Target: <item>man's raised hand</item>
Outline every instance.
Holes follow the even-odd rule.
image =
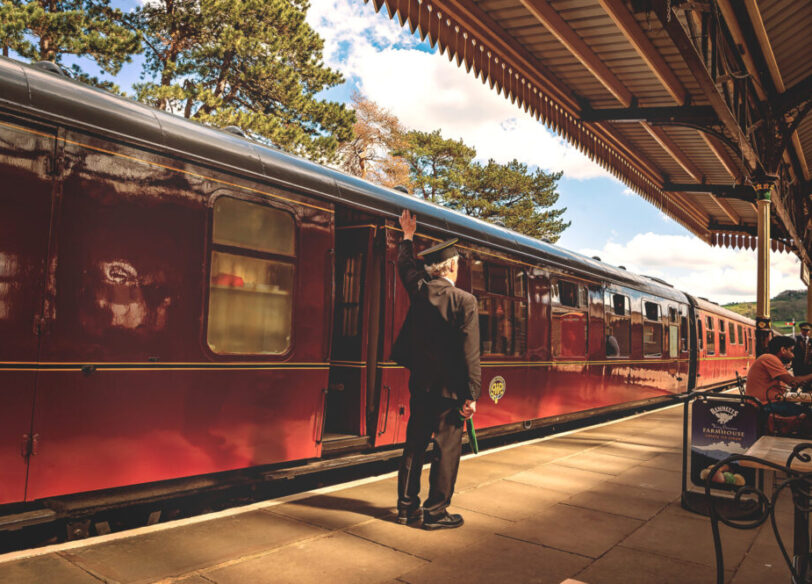
[[[417,228],[417,223],[416,216],[412,215],[408,210],[404,209],[399,219],[400,224],[404,234],[404,240],[412,240],[414,234]]]

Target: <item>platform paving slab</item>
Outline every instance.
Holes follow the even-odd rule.
[[[631,468],[639,465],[639,461],[635,459],[626,458],[613,455],[607,452],[595,452],[599,449],[594,449],[571,456],[557,462],[560,465],[588,471],[611,475],[617,475]]]
[[[28,559],[17,562],[0,564],[0,582],[18,584],[44,584],[48,583],[69,584],[98,584],[104,581],[56,554],[50,555]]]
[[[616,484],[608,483],[603,483],[590,490],[573,495],[565,502],[569,505],[611,513],[642,520],[649,520],[661,511],[674,500],[673,496],[662,491],[632,486],[626,486],[620,487]]]
[[[451,508],[463,515],[465,524],[461,529],[427,531],[422,529],[420,522],[404,527],[393,520],[385,521],[371,521],[349,528],[347,532],[375,543],[428,560],[434,561],[452,557],[456,554],[463,554],[486,538],[510,525],[510,521],[468,510]]]
[[[464,460],[463,465],[467,464],[469,460],[473,460],[479,458],[485,460],[491,458],[496,459],[502,462],[516,465],[522,470],[530,466],[534,466],[543,464],[554,461],[562,456],[561,451],[553,448],[542,448],[537,445],[529,444],[492,453],[484,452],[472,459]],[[542,443],[545,444],[549,443],[549,440]],[[567,451],[567,455],[571,454]]]
[[[206,571],[202,575],[212,583],[217,584],[335,583],[358,584],[374,584],[396,578],[427,563],[427,561],[343,532],[336,532],[328,536],[296,544],[222,568]]]
[[[550,460],[555,460],[576,454],[596,447],[606,443],[603,439],[596,438],[582,437],[578,434],[572,434],[560,438],[556,438],[533,443],[527,446],[540,450],[549,456],[554,457]]]
[[[399,581],[408,584],[436,584],[442,582],[472,584],[518,583],[527,584],[557,584],[580,571],[591,561],[587,558],[492,534],[469,548],[463,553],[457,553],[408,572],[400,576]]]
[[[310,538],[327,533],[323,529],[297,521],[259,511],[253,511],[248,513],[186,526],[177,529],[170,529],[64,552],[63,556],[78,566],[121,584],[139,584],[182,575],[209,566],[303,539]]]
[[[780,552],[777,553],[779,557],[772,561],[766,561],[754,558],[748,555],[739,566],[730,582],[733,584],[765,584],[790,582],[790,573],[783,558],[780,557]]]
[[[463,492],[478,487],[482,484],[496,481],[524,470],[527,466],[516,463],[504,462],[497,454],[470,458],[461,462],[456,485],[455,492]],[[426,493],[428,488],[428,476],[423,482]]]
[[[172,580],[170,584],[211,584],[211,581],[206,579],[201,576],[194,576],[186,577],[179,580]]]
[[[571,506],[565,502],[551,506],[532,516],[507,528],[498,534],[516,539],[553,548],[558,550],[593,558],[599,557],[644,525],[644,521],[600,511]]]
[[[329,530],[337,530],[366,521],[371,518],[389,516],[396,512],[397,492],[396,480],[388,479],[342,490],[326,495],[318,495],[271,507],[266,510],[268,514],[287,517]]]
[[[656,455],[649,459],[641,462],[641,466],[645,466],[669,470],[681,470],[683,456],[682,452],[658,452]]]
[[[452,500],[452,509],[468,509],[510,521],[518,521],[536,513],[545,507],[555,504],[569,495],[565,493],[544,489],[507,479],[505,479],[456,495]]]
[[[593,449],[589,452],[596,454],[608,454],[614,456],[633,459],[642,462],[651,460],[656,458],[665,452],[660,449],[652,446],[631,444],[614,441],[605,443]]]
[[[510,477],[511,481],[520,482],[532,486],[572,494],[591,489],[597,485],[613,477],[611,475],[578,469],[561,465],[557,463],[550,463],[545,465],[538,466],[516,474]]]
[[[577,575],[577,579],[592,584],[715,584],[715,569],[701,564],[683,561],[660,555],[627,548],[621,545],[614,548]],[[733,572],[727,572],[728,579]],[[759,584],[767,584],[766,580]]]
[[[682,490],[682,471],[653,468],[639,465],[608,479],[610,482],[625,485],[662,491],[675,497],[681,494]]]
[[[673,512],[669,507],[649,521],[638,530],[623,541],[623,546],[644,552],[666,556],[678,560],[706,565],[715,569],[716,561],[710,519],[699,515],[691,516]],[[732,570],[740,564],[758,534],[758,530],[740,530],[721,525],[720,529],[725,566]]]

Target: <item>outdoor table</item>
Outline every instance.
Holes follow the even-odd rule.
[[[800,578],[800,582],[806,582],[810,547],[809,518],[810,496],[810,483],[806,481],[792,481],[790,485],[794,506],[793,546],[794,565]],[[759,439],[745,452],[744,456],[753,458],[744,458],[737,461],[739,465],[776,473],[778,469],[753,459],[757,459],[782,467],[786,465],[795,448],[801,444],[808,443],[808,440],[788,437],[764,436]],[[797,456],[791,461],[790,468],[799,473],[812,473],[812,460],[807,461]]]

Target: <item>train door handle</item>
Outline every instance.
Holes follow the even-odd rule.
[[[390,403],[391,391],[391,387],[387,385],[382,386],[386,389],[387,393],[385,410],[383,426],[381,430],[379,430],[379,435],[385,434],[388,424],[389,407]]]
[[[314,430],[315,436],[315,443],[320,444],[323,439],[326,417],[325,413],[327,393],[328,389],[322,389],[322,398],[320,402],[320,406],[318,411],[318,415]]]

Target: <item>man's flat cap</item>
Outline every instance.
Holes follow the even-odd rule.
[[[425,250],[419,254],[424,260],[426,265],[431,265],[439,263],[454,256],[459,255],[454,245],[460,240],[457,238],[452,238]]]

